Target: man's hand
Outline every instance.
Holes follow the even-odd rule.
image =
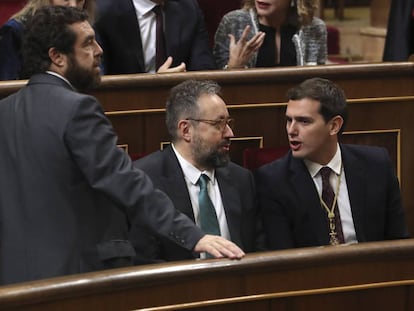
[[[230,41],[229,46],[229,58],[227,66],[228,69],[237,68],[241,68],[245,67],[253,55],[256,53],[263,43],[265,35],[265,32],[259,32],[252,37],[248,42],[247,37],[250,31],[250,27],[248,24],[245,28],[239,40],[236,42],[234,35],[229,34]]]
[[[232,242],[225,239],[220,236],[210,235],[206,235],[199,240],[194,249],[194,251],[199,252],[207,252],[216,258],[220,258],[227,257],[231,259],[241,259],[245,254],[237,245]]]
[[[179,66],[169,68],[172,65],[173,59],[171,56],[169,56],[163,65],[160,66],[157,72],[158,73],[170,73],[181,72],[185,72],[186,70],[186,64],[182,62]]]

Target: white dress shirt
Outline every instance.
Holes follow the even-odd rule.
[[[339,145],[337,145],[337,152],[331,160],[326,166],[330,168],[335,174],[330,174],[330,183],[335,192],[337,185],[340,179],[339,191],[337,201],[339,211],[341,219],[343,235],[346,243],[354,243],[358,242],[356,236],[348,192],[345,173],[342,163],[341,152]],[[313,180],[320,196],[322,195],[322,179],[319,171],[323,166],[317,163],[306,160],[304,161]],[[342,178],[339,178],[340,174]]]
[[[145,71],[148,72],[154,73],[156,70],[155,58],[156,54],[156,18],[155,14],[152,10],[156,5],[155,3],[149,0],[133,0],[134,5],[137,17],[140,30],[143,52],[145,64]]]
[[[229,240],[231,240],[223,204],[218,183],[215,177],[215,171],[204,171],[202,172],[195,167],[180,155],[178,151],[175,149],[172,143],[172,147],[177,157],[184,174],[186,184],[189,192],[196,224],[200,226],[199,215],[199,211],[198,196],[201,188],[197,184],[199,178],[201,174],[206,174],[210,179],[208,186],[208,193],[213,204],[214,205],[220,228],[221,236]]]

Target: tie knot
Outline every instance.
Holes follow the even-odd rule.
[[[204,174],[201,174],[197,183],[198,183],[201,188],[206,188],[209,181],[210,180],[208,176]]]
[[[161,5],[157,5],[151,10],[156,14],[154,15],[159,16],[162,12],[162,10]]]
[[[332,170],[330,169],[332,168],[327,167],[323,167],[320,169],[320,173],[322,177],[322,180],[329,180],[330,175]]]

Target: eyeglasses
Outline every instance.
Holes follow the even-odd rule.
[[[235,120],[232,118],[221,118],[216,120],[200,119],[186,118],[186,120],[194,121],[197,122],[201,122],[209,124],[213,126],[218,130],[224,132],[226,128],[226,124],[227,125],[232,129],[233,129]]]

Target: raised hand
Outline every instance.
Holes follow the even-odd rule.
[[[244,68],[247,64],[251,57],[256,53],[263,43],[265,35],[265,32],[259,32],[253,36],[250,40],[247,41],[247,37],[250,31],[250,27],[249,25],[245,27],[239,40],[236,42],[235,38],[233,34],[229,34],[230,41],[229,46],[229,58],[227,66],[228,69],[237,68]]]

